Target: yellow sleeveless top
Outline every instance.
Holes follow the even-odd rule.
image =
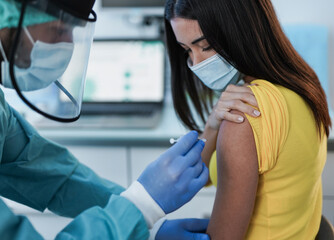
[[[258,86],[250,86],[257,100],[261,116],[257,118],[246,116],[252,128],[257,150],[259,170],[259,181],[255,206],[247,234],[246,239],[253,240],[303,240],[314,239],[319,229],[322,211],[322,186],[321,177],[327,155],[327,138],[325,134],[320,138],[312,112],[308,105],[298,94],[284,87],[272,84],[263,80],[252,81]],[[217,187],[217,167],[216,154],[214,153],[210,163],[210,177],[213,184]]]

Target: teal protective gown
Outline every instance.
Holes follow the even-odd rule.
[[[47,209],[59,215],[74,218],[72,222],[57,235],[56,239],[60,240],[65,239],[93,239],[138,240],[147,239],[149,235],[146,223],[142,214],[131,202],[118,195],[125,189],[120,186],[100,178],[91,170],[82,164],[72,155],[65,148],[43,138],[13,109],[5,101],[3,93],[0,89],[0,195],[4,197],[23,204],[40,211]],[[0,240],[43,239],[25,216],[15,216],[4,202],[0,200]]]

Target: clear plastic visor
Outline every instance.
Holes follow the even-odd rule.
[[[9,60],[9,72],[13,86],[19,94],[23,101],[36,111],[51,119],[60,121],[69,122],[76,120],[80,114],[85,82],[85,78],[94,29],[94,21],[83,20],[68,13],[46,0],[30,2],[25,9],[21,10],[23,17],[18,25],[19,26],[14,45],[14,51],[12,56]],[[32,10],[39,14],[42,23],[33,24],[29,23]]]

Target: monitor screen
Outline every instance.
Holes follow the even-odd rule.
[[[159,7],[164,6],[165,2],[165,0],[102,0],[102,7]]]
[[[150,40],[110,40],[106,41],[93,41],[87,74],[85,92],[83,102],[89,102],[162,102],[164,97],[165,72],[165,49],[162,41]]]

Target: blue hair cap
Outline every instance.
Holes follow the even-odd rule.
[[[14,0],[0,0],[0,30],[6,28],[17,28],[18,26],[19,21],[21,13],[21,4]],[[24,18],[23,23],[23,27],[28,26],[45,23],[49,22],[57,20],[56,19],[56,18],[46,13],[44,13],[34,8],[28,6],[26,9]]]

